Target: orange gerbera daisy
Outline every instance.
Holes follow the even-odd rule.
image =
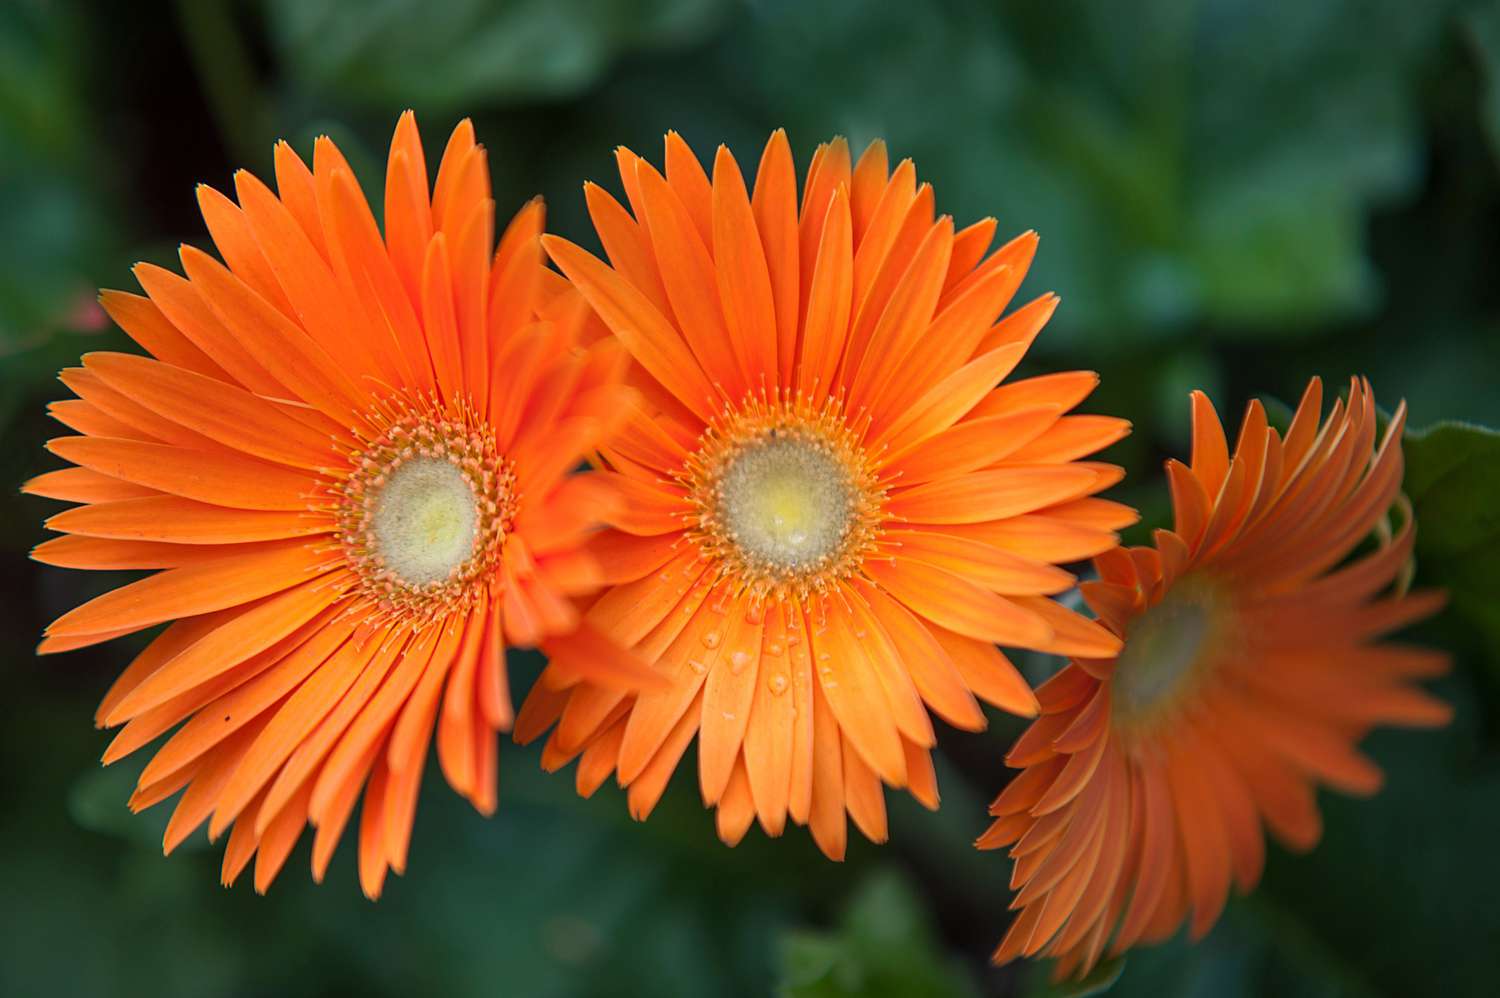
[[[546,676],[518,717],[517,739],[534,738],[556,721],[543,761],[553,768],[582,753],[577,782],[586,795],[614,771],[637,819],[648,815],[689,743],[698,735],[700,788],[726,843],[738,842],[756,815],[769,835],[781,834],[787,818],[806,825],[829,857],[843,856],[847,814],[874,841],[887,836],[882,781],[936,807],[929,709],[960,728],[981,729],[986,721],[974,696],[1023,716],[1036,712],[1033,694],[996,644],[1103,656],[1117,649],[1114,636],[1047,599],[1075,582],[1058,564],[1104,551],[1134,511],[1091,496],[1120,479],[1119,468],[1075,460],[1120,439],[1129,424],[1107,417],[1063,415],[1093,390],[1097,376],[1080,371],[995,386],[1013,372],[1058,301],[1046,294],[997,323],[1033,258],[1037,237],[1027,232],[984,258],[997,225],[989,218],[957,233],[907,160],[889,172],[884,145],[874,143],[853,168],[843,139],[818,148],[799,205],[789,144],[778,130],[765,148],[751,193],[731,153],[720,146],[710,179],[678,135],[667,135],[665,176],[624,148],[616,154],[633,216],[598,186],[586,186],[587,202],[612,268],[567,241],[545,237],[546,250],[638,362],[632,373],[646,401],[604,454],[609,476],[626,493],[626,508],[597,546],[614,586],[589,609],[586,619],[657,666],[667,688],[636,696],[588,682],[570,686]]]
[[[1403,403],[1377,446],[1376,411],[1368,384],[1359,380],[1320,428],[1321,387],[1312,381],[1284,438],[1269,427],[1261,404],[1250,404],[1233,457],[1210,401],[1194,393],[1192,466],[1168,462],[1176,527],[1155,532],[1155,547],[1118,548],[1096,558],[1100,580],[1082,584],[1086,601],[1125,645],[1116,659],[1077,658],[1036,691],[1043,714],[1017,742],[1006,762],[1023,769],[989,809],[997,819],[977,843],[983,849],[1011,846],[1018,917],[995,953],[996,963],[1040,953],[1057,958],[1057,976],[1087,973],[1104,952],[1167,939],[1188,919],[1194,939],[1203,936],[1219,917],[1231,887],[1247,892],[1260,878],[1264,857],[1262,823],[1289,849],[1310,850],[1322,833],[1314,785],[1365,796],[1380,788],[1381,772],[1353,746],[1377,723],[1433,727],[1449,720],[1450,709],[1411,683],[1446,671],[1446,655],[1377,639],[1441,608],[1441,592],[1404,592],[1415,534],[1410,509],[1401,498]],[[1388,515],[1395,506],[1401,523],[1393,530]]]
[[[630,665],[579,623],[570,597],[597,587],[600,567],[581,544],[617,497],[604,477],[567,475],[629,402],[623,350],[606,338],[579,350],[589,310],[544,264],[539,242],[545,210],[538,200],[521,209],[495,248],[486,154],[465,120],[448,141],[432,195],[413,115],[398,123],[389,158],[383,239],[348,166],[330,139],[319,138],[311,172],[285,142],[275,148],[278,196],[245,171],[235,175],[239,204],[204,186],[198,202],[226,265],[189,246],[179,254],[188,279],[144,263],[135,272],[148,297],[105,291],[103,307],[153,357],[95,352],[61,378],[80,397],[53,405],[52,414],[81,435],[52,440],[48,449],[78,466],[33,478],[26,491],[85,504],[52,517],[47,526],[67,534],[37,547],[36,560],[72,568],[161,570],[68,612],[50,627],[40,652],[63,652],[175,620],[146,647],[103,699],[97,723],[123,727],[103,757],[112,763],[181,723],[144,770],[130,806],[143,809],[184,789],[164,838],[168,853],[206,820],[214,838],[233,825],[222,867],[228,885],[256,853],[255,888],[265,891],[308,822],[318,827],[311,866],[320,880],[363,786],[359,865],[364,892],[377,897],[387,869],[404,870],[417,792],[435,723],[438,758],[450,784],[486,814],[496,806],[496,732],[512,722],[505,672],[505,644],[537,645],[604,682]]]

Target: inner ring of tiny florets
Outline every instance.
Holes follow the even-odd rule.
[[[1175,705],[1201,678],[1213,659],[1214,649],[1223,643],[1226,623],[1225,603],[1217,587],[1203,580],[1183,579],[1130,624],[1112,679],[1112,709],[1117,720],[1128,727]]]
[[[854,434],[843,423],[839,410],[832,404],[817,410],[797,405],[756,402],[709,429],[683,476],[695,508],[690,532],[707,558],[718,563],[720,574],[755,596],[785,595],[806,596],[857,570],[861,557],[873,546],[883,495]]]
[[[514,477],[509,464],[499,455],[489,425],[465,404],[442,408],[431,401],[389,400],[366,415],[372,431],[349,457],[351,472],[334,490],[339,542],[363,592],[385,610],[421,619],[468,607],[490,585],[514,512]]]

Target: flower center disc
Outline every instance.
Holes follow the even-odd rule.
[[[479,509],[473,487],[458,466],[444,458],[415,457],[398,466],[375,494],[370,527],[375,551],[388,569],[409,585],[418,586],[446,580],[473,556],[478,538]]]
[[[1179,582],[1158,604],[1145,611],[1130,627],[1113,676],[1113,708],[1117,717],[1128,725],[1173,704],[1196,682],[1211,650],[1222,637],[1223,616],[1218,596],[1210,586],[1188,580]]]
[[[856,490],[848,472],[826,445],[820,446],[816,440],[788,436],[772,431],[762,442],[745,448],[728,462],[720,481],[721,499],[716,511],[720,528],[752,558],[785,572],[800,572],[819,567],[840,552],[850,529]]]
[[[388,612],[418,623],[468,608],[490,588],[497,570],[501,549],[515,513],[514,476],[509,462],[498,454],[489,425],[464,402],[443,409],[434,400],[400,397],[386,401],[365,415],[373,431],[350,457],[351,474],[331,490],[339,538],[362,593]]]
[[[857,572],[864,556],[873,548],[879,529],[884,492],[854,430],[847,426],[838,403],[830,400],[815,408],[803,399],[748,398],[740,410],[711,425],[679,476],[696,510],[688,532],[719,576],[753,598],[803,598]]]

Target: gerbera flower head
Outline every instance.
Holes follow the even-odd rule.
[[[701,792],[726,843],[737,843],[756,817],[769,835],[780,835],[788,819],[807,826],[828,856],[844,855],[847,814],[874,841],[887,836],[882,783],[937,806],[929,710],[963,729],[984,727],[979,699],[1025,716],[1037,710],[1031,690],[995,644],[1104,656],[1118,647],[1113,635],[1047,599],[1075,581],[1059,564],[1105,551],[1134,512],[1093,495],[1119,479],[1117,467],[1077,460],[1119,439],[1129,428],[1121,419],[1066,414],[1094,389],[1096,375],[1078,371],[1005,383],[1058,303],[1049,293],[1001,318],[1032,260],[1037,236],[1026,232],[991,253],[993,218],[956,231],[908,160],[889,170],[885,146],[875,142],[854,166],[842,138],[817,149],[799,201],[788,139],[779,130],[769,140],[750,188],[729,151],[720,146],[710,176],[677,134],[667,135],[664,173],[624,148],[616,153],[629,211],[597,185],[586,185],[586,200],[610,264],[559,238],[543,240],[552,258],[636,361],[629,376],[644,400],[603,456],[607,475],[626,494],[625,508],[596,545],[613,584],[586,613],[592,624],[655,665],[667,688],[638,695],[545,675],[518,717],[517,739],[535,738],[556,722],[543,762],[554,768],[581,754],[577,786],[588,795],[614,772],[637,819],[649,814],[690,742],[697,738]]]
[[[1081,585],[1087,603],[1125,644],[1116,658],[1079,656],[1037,690],[1042,713],[1006,758],[1022,771],[990,807],[996,821],[978,841],[979,848],[1011,847],[1017,917],[995,954],[996,963],[1038,954],[1055,957],[1057,977],[1088,973],[1104,953],[1167,939],[1186,922],[1197,939],[1217,921],[1232,887],[1243,893],[1258,883],[1264,860],[1263,825],[1289,849],[1309,850],[1322,835],[1315,786],[1366,796],[1380,789],[1381,772],[1355,745],[1375,725],[1436,726],[1447,722],[1450,709],[1412,683],[1446,671],[1444,654],[1379,639],[1440,609],[1442,593],[1405,591],[1416,529],[1401,490],[1404,403],[1378,440],[1374,399],[1367,382],[1357,380],[1320,426],[1321,387],[1312,381],[1284,437],[1268,426],[1263,406],[1250,403],[1233,455],[1209,399],[1194,393],[1192,464],[1167,463],[1175,511],[1174,529],[1157,531],[1153,547],[1117,548],[1095,558],[1099,579]]]
[[[583,542],[618,499],[603,477],[568,475],[630,405],[621,347],[590,333],[588,307],[543,265],[541,201],[523,206],[496,245],[486,155],[466,120],[452,133],[431,191],[414,117],[402,116],[390,150],[383,236],[347,164],[330,139],[319,138],[310,170],[284,142],[275,149],[276,193],[245,171],[234,176],[238,203],[205,186],[198,199],[223,262],[186,245],[180,253],[186,277],[143,263],[134,271],[147,296],[105,291],[103,307],[150,356],[95,352],[61,378],[79,397],[53,405],[52,414],[79,434],[51,441],[49,449],[75,466],[32,479],[26,491],[82,504],[47,521],[66,535],[39,545],[35,559],[68,568],[156,570],[66,614],[51,625],[39,651],[62,652],[170,622],[120,677],[98,710],[98,724],[123,727],[104,756],[111,763],[177,728],[146,767],[130,806],[143,809],[183,790],[164,838],[168,853],[207,820],[212,837],[232,827],[222,869],[226,885],[256,856],[255,887],[265,890],[307,824],[317,826],[312,872],[320,879],[363,788],[358,868],[365,893],[378,896],[387,869],[404,870],[418,787],[435,727],[438,759],[450,784],[487,814],[496,806],[496,732],[512,723],[503,655],[507,644],[545,645],[559,662],[604,683],[629,675],[630,663],[580,624],[573,599],[597,587],[601,570]]]

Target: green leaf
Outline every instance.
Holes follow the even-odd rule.
[[[293,73],[309,82],[362,101],[383,105],[473,109],[477,107],[540,97],[555,98],[579,94],[597,81],[616,58],[637,48],[671,48],[699,39],[716,24],[729,5],[726,0],[516,0],[508,3],[462,0],[434,4],[420,0],[386,0],[362,5],[357,15],[335,0],[266,0],[274,44]]]
[[[1417,518],[1417,552],[1419,580],[1448,589],[1454,609],[1484,635],[1490,650],[1488,659],[1491,672],[1500,678],[1500,612],[1494,568],[1500,558],[1500,433],[1484,427],[1460,423],[1441,423],[1408,435],[1404,446],[1407,465],[1405,486]]]
[[[78,331],[96,333],[107,327],[106,317],[96,303],[96,277],[114,257],[118,242],[102,196],[100,172],[106,158],[96,155],[84,136],[97,132],[81,91],[88,67],[80,56],[86,34],[76,19],[61,9],[46,14],[33,4],[0,4],[0,178],[0,216],[5,219],[5,238],[0,241],[0,429],[9,422],[34,386],[53,377],[61,359],[77,359],[76,345],[57,350],[58,333]]]
[[[1085,998],[1089,996],[1102,994],[1110,990],[1120,978],[1125,968],[1125,956],[1119,956],[1102,962],[1082,978],[1074,981],[1065,981],[1052,984],[1031,993],[1030,998]]]
[[[1500,163],[1500,6],[1492,4],[1477,6],[1466,15],[1465,26],[1485,79],[1485,91],[1483,101],[1483,126],[1493,153]]]
[[[1088,331],[1094,345],[1124,352],[1196,321],[1284,336],[1310,331],[1315,320],[1369,313],[1380,291],[1365,258],[1365,214],[1371,204],[1413,191],[1420,178],[1420,128],[1413,84],[1439,44],[1450,3],[1348,0],[1291,6],[1272,15],[1263,5],[1223,0],[1195,4],[1166,0],[1124,5],[1092,0],[1016,5],[956,4],[923,10],[921,32],[912,32],[906,7],[846,2],[826,4],[769,3],[753,23],[752,52],[739,68],[777,115],[787,115],[799,147],[841,129],[857,144],[884,135],[897,158],[910,155],[960,224],[989,214],[1001,218],[1003,234],[1034,226],[1044,237],[1030,288],[1063,292],[1058,330]],[[843,53],[867,53],[856,65]]]
[[[85,773],[75,781],[68,793],[68,809],[76,824],[91,831],[119,838],[159,852],[171,811],[171,806],[159,806],[140,814],[132,813],[127,806],[127,802],[149,757],[141,753],[135,757]],[[195,836],[186,843],[195,847],[207,844]]]
[[[783,933],[777,950],[781,975],[779,994],[785,998],[904,998],[918,994],[928,998],[971,998],[977,994],[973,981],[943,953],[925,912],[911,887],[895,873],[887,871],[872,876],[855,894],[835,931],[826,933],[796,930]]]
[[[1108,983],[1101,979],[1099,985],[1109,987],[1112,998],[1246,998],[1275,994],[1281,998],[1374,998],[1365,982],[1315,940],[1308,939],[1299,919],[1258,896],[1232,900],[1218,926],[1203,940],[1192,943],[1183,932],[1164,944],[1133,949],[1128,956],[1129,968],[1102,964],[1090,977],[1110,975]],[[1042,987],[1026,992],[1028,998],[1061,998],[1065,993]],[[1047,967],[1044,963],[1033,972],[1033,980],[1043,977]]]

